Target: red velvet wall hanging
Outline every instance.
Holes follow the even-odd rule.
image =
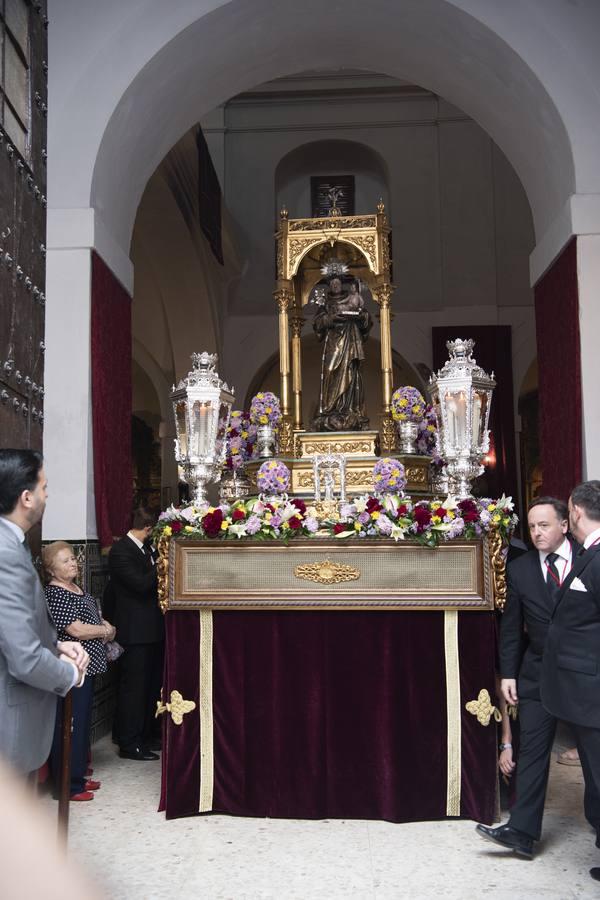
[[[493,434],[493,448],[495,452],[495,464],[488,467],[480,485],[473,486],[477,493],[499,497],[504,492],[518,500],[513,389],[511,326],[442,326],[432,328],[433,371],[442,367],[449,356],[445,342],[457,338],[472,339],[476,342],[473,355],[479,365],[489,374],[494,372],[497,384],[493,395],[489,427]]]
[[[94,459],[94,481],[96,516],[98,537],[102,547],[110,546],[114,538],[122,536],[130,528],[132,494],[131,425],[132,403],[131,368],[131,297],[96,252],[92,255],[91,329],[92,410]]]
[[[534,288],[539,382],[539,435],[543,484],[542,493],[555,496],[566,501],[572,489],[582,478],[582,406],[577,261],[576,239],[574,237]]]

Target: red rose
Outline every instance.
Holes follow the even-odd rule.
[[[242,520],[246,518],[246,514],[243,509],[237,508],[232,512],[232,521],[236,522]]]
[[[347,530],[347,526],[344,524],[340,523],[336,523],[334,526],[334,534],[339,534]]]
[[[469,499],[464,499],[459,502],[458,506],[462,513],[477,513],[477,505],[473,500]]]
[[[201,520],[203,528],[207,536],[211,537],[215,537],[220,534],[223,520],[223,511],[218,507],[213,513],[207,513]]]
[[[171,523],[172,534],[176,534],[178,533],[182,530],[182,526],[181,522],[175,521]]]
[[[306,504],[302,499],[298,498],[294,498],[291,502],[297,509],[301,516],[304,516],[306,512]]]
[[[404,504],[400,504],[398,508],[397,513],[399,517],[403,517],[407,515],[408,511],[408,507]]]
[[[462,517],[465,523],[473,523],[478,521],[479,517],[477,510],[472,510],[474,511],[469,511],[463,512]]]
[[[433,515],[443,518],[446,514],[446,510],[442,507],[440,507],[433,511]]]
[[[275,508],[272,504],[268,503],[266,504],[265,505],[265,509],[269,511],[273,514],[275,513]]]
[[[376,511],[380,511],[384,508],[382,506],[376,498],[371,497],[367,502],[366,506],[366,510],[370,513]]]
[[[300,529],[301,525],[301,521],[299,517],[297,516],[292,516],[288,521],[289,527],[294,530]]]
[[[422,532],[431,523],[431,512],[426,506],[416,506],[414,510],[414,517],[417,524],[417,532]]]

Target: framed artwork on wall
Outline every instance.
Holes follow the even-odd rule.
[[[338,208],[340,215],[355,215],[355,177],[351,175],[339,175],[337,176],[311,176],[311,199],[312,217],[327,217],[332,207]]]

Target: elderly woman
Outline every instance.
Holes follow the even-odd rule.
[[[115,628],[101,617],[95,599],[77,585],[78,565],[71,546],[63,541],[57,541],[43,548],[42,556],[47,585],[45,590],[48,606],[57,628],[59,640],[79,640],[89,655],[90,660],[84,685],[72,694],[73,727],[71,753],[71,800],[80,801],[93,800],[93,791],[100,787],[100,782],[86,780],[87,757],[90,735],[94,676],[107,670],[105,643],[115,638]],[[56,789],[58,787],[61,759],[62,701],[59,701],[56,726],[50,762]]]

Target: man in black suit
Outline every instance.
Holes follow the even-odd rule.
[[[583,552],[577,559],[558,596],[547,637],[541,676],[541,697],[548,714],[567,721],[575,734],[585,782],[584,808],[586,817],[596,832],[596,847],[600,848],[600,480],[582,483],[574,489],[569,500],[569,517],[572,534],[583,544]],[[590,869],[591,878],[600,882],[600,866]]]
[[[156,518],[145,509],[135,509],[131,529],[127,535],[112,546],[109,556],[109,570],[115,604],[115,622],[118,638],[125,651],[119,661],[119,677],[117,695],[116,731],[121,757],[141,761],[159,758],[151,749],[159,749],[154,738],[154,714],[161,687],[164,632],[164,624],[157,598],[157,574],[152,551],[148,543]]]
[[[508,823],[496,828],[478,825],[477,830],[480,835],[526,858],[533,857],[533,842],[540,838],[551,753],[557,722],[556,716],[544,709],[540,697],[540,679],[547,634],[560,586],[570,571],[580,546],[567,539],[568,513],[566,503],[551,497],[540,497],[532,503],[528,512],[528,525],[534,549],[514,560],[507,568],[507,601],[502,619],[499,650],[502,694],[509,704],[519,705],[520,745],[516,776],[516,799]],[[526,634],[528,642],[523,653]]]

